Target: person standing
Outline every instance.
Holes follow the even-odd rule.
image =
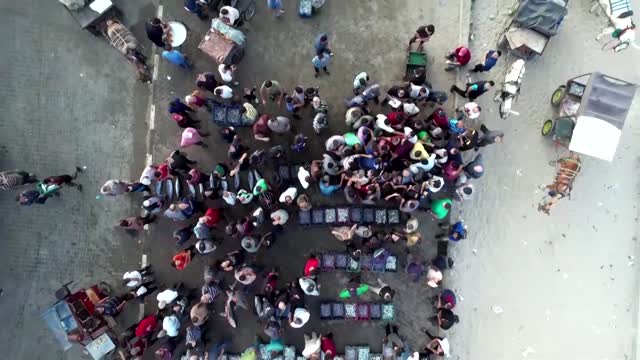
[[[366,72],[362,72],[358,74],[357,74],[354,80],[353,85],[353,91],[355,95],[359,95],[359,89],[364,88],[366,88],[367,84],[370,79],[368,74]]]
[[[147,36],[151,42],[153,42],[156,46],[164,49],[166,45],[165,40],[165,32],[170,30],[167,24],[162,23],[161,19],[156,17],[151,19],[145,23],[145,28]]]
[[[192,246],[176,254],[172,259],[171,266],[179,270],[184,270],[188,265],[196,254],[195,245]]]
[[[279,18],[284,12],[282,2],[281,0],[267,0],[267,4],[268,8],[272,10],[273,15],[277,18]]]
[[[475,72],[482,72],[491,70],[497,63],[501,55],[502,54],[500,50],[489,50],[485,55],[485,59],[483,64],[477,64],[472,71]]]
[[[266,80],[261,86],[259,91],[261,100],[263,105],[266,105],[267,101],[267,95],[271,101],[276,101],[278,106],[280,106],[283,98],[285,94],[282,90],[280,85],[278,81],[272,80]]]
[[[319,55],[325,53],[329,55],[329,56],[333,56],[333,51],[329,48],[329,44],[328,35],[325,33],[321,33],[321,34],[317,36],[314,42],[315,52],[316,50],[316,55]]]
[[[319,75],[321,68],[328,75],[330,75],[330,73],[327,68],[327,67],[329,63],[330,55],[324,52],[320,53],[319,53],[312,59],[312,63],[314,67],[315,73],[314,77],[315,75],[316,79]]]
[[[143,230],[145,225],[151,223],[155,221],[155,217],[151,216],[145,218],[138,216],[134,216],[136,217],[131,217],[123,219],[119,221],[118,226],[126,230],[129,230],[137,233]]]
[[[179,51],[175,49],[168,45],[167,45],[162,53],[162,57],[169,62],[183,69],[187,70],[191,70],[192,66],[187,57]]]
[[[379,277],[377,280],[379,287],[374,287],[376,286],[369,285],[368,290],[376,294],[386,303],[392,302],[396,291],[392,289],[388,284],[383,282]]]
[[[455,84],[451,86],[450,91],[458,94],[463,97],[473,101],[492,88],[496,84],[492,81],[479,81],[472,83],[468,83],[465,90],[459,88]]]
[[[235,65],[231,65],[231,66],[224,64],[220,64],[218,68],[219,73],[222,81],[227,84],[232,83],[235,85],[239,85],[238,84],[237,82],[233,82],[233,76],[236,70],[237,70],[237,66]]]
[[[476,145],[476,150],[482,147],[495,143],[501,143],[504,136],[504,134],[502,131],[492,130],[488,129],[484,124],[481,124],[480,129],[482,131],[482,135],[480,136],[479,140]]]
[[[219,97],[224,101],[228,101],[232,99],[233,97],[233,89],[226,85],[220,85],[214,89],[214,94]]]
[[[458,120],[462,120],[464,118],[471,120],[477,119],[480,115],[481,111],[481,108],[477,103],[473,102],[467,102],[462,109],[456,109],[458,116],[457,115]]]
[[[213,93],[218,85],[218,83],[213,72],[206,72],[204,73],[198,74],[197,78],[196,79],[196,87],[201,88]]]
[[[414,42],[418,42],[418,46],[417,51],[421,51],[425,42],[428,42],[435,31],[434,25],[430,24],[425,26],[420,26],[416,31],[413,36],[409,41],[408,48],[407,46],[407,51],[410,51]]]

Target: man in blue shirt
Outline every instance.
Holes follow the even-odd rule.
[[[322,53],[318,53],[312,60],[312,63],[314,67],[315,71],[315,77],[318,77],[321,69],[328,75],[330,75],[330,74],[327,68],[329,61],[330,57],[327,53],[323,52],[320,52]]]
[[[187,70],[190,70],[192,67],[188,60],[186,56],[179,51],[174,49],[168,48],[162,52],[162,57],[166,60],[175,65]]]
[[[472,71],[475,72],[481,72],[488,71],[496,65],[498,60],[501,55],[501,51],[499,50],[489,50],[486,54],[484,64],[477,64]]]
[[[329,47],[328,35],[326,33],[322,33],[315,39],[314,44],[314,45],[316,52],[316,54],[319,55],[323,53],[327,53],[329,56],[333,56],[333,52],[332,51]]]

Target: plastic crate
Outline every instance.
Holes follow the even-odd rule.
[[[349,257],[346,253],[338,253],[337,255],[336,253],[336,258],[335,265],[336,269],[340,269],[343,270],[347,268],[348,261]]]
[[[332,303],[332,318],[337,320],[342,319],[344,319],[345,315],[345,308],[344,303],[338,302],[334,303]]]
[[[364,320],[362,321],[370,320],[370,308],[369,303],[358,303],[356,307],[356,315],[358,320]]]
[[[425,53],[421,52],[409,52],[408,56],[407,57],[407,65],[420,66],[426,66],[427,64],[427,57]]]
[[[375,212],[375,224],[378,225],[386,225],[387,223],[387,210],[385,209],[376,209]]]
[[[325,219],[324,217],[325,213],[323,209],[312,209],[311,212],[311,223],[315,225],[325,224]]]
[[[340,224],[348,224],[350,221],[350,209],[345,207],[341,207],[337,208],[337,223]]]
[[[302,225],[310,225],[311,223],[311,211],[300,211],[298,212],[299,220],[299,224]]]
[[[361,256],[360,267],[361,265],[361,270],[366,271],[370,271],[372,268],[373,264],[373,260],[372,255],[368,254],[366,254]]]
[[[333,318],[332,315],[332,307],[331,303],[321,303],[320,306],[320,319],[323,320],[328,320]]]
[[[350,214],[351,222],[355,224],[361,224],[363,219],[363,209],[359,207],[354,207],[356,208],[351,208]]]
[[[392,225],[396,225],[400,224],[401,221],[400,216],[400,211],[396,209],[389,209],[387,213],[387,218],[388,224]]]
[[[357,360],[357,348],[353,346],[346,346],[345,349],[344,359],[347,360]]]
[[[295,360],[296,358],[296,351],[295,346],[287,346],[284,351],[284,360]]]
[[[363,219],[362,223],[366,224],[370,224],[374,223],[375,218],[374,209],[370,208],[364,208],[363,211]]]
[[[332,225],[336,223],[337,221],[337,213],[335,208],[326,208],[328,209],[324,209],[325,213],[325,223],[328,225]]]
[[[358,349],[357,356],[357,360],[369,360],[370,354],[370,347],[360,346],[356,349]]]
[[[347,266],[346,270],[349,272],[361,272],[360,261],[356,261],[356,260],[349,256],[347,262]]]
[[[395,316],[395,308],[393,304],[382,304],[381,309],[382,307],[382,320],[389,321],[393,321]]]
[[[336,255],[333,253],[325,253],[320,256],[321,261],[321,266],[323,271],[330,271],[335,270]]]
[[[345,312],[344,318],[348,320],[356,320],[357,318],[357,304],[353,303],[345,303],[344,306],[344,314]]]
[[[382,316],[382,311],[381,304],[375,303],[371,303],[369,307],[370,313],[370,319],[373,320],[380,320]]]
[[[385,271],[390,272],[396,272],[397,270],[397,257],[393,255],[389,255],[391,256],[388,256],[385,262]]]

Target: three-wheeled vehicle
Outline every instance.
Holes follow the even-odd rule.
[[[510,52],[528,61],[538,55],[542,55],[550,38],[556,34],[563,19],[567,12],[567,0],[522,0],[519,5],[514,15],[506,29],[499,38],[498,45],[507,47]]]
[[[542,136],[551,136],[556,144],[568,148],[570,154],[554,162],[557,167],[557,173],[554,182],[546,187],[549,191],[549,199],[539,205],[539,210],[548,214],[552,206],[560,199],[570,195],[573,181],[580,171],[582,164],[579,153],[611,162],[614,158],[628,112],[634,97],[637,85],[597,72],[588,74],[581,75],[567,81],[566,85],[562,85],[555,90],[551,97],[551,103],[556,110],[557,117],[545,121],[542,127]]]
[[[107,298],[111,290],[107,283],[100,283],[85,289],[81,289],[72,293],[69,288],[70,282],[61,287],[55,294],[57,302],[44,312],[42,316],[58,342],[64,351],[68,350],[74,344],[80,344],[91,357],[96,360],[104,358],[107,354],[112,353],[116,347],[115,343],[116,335],[106,319],[95,312],[96,305]]]

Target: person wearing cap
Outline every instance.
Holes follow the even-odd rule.
[[[450,345],[448,339],[436,336],[430,334],[428,330],[423,330],[428,337],[430,341],[423,349],[427,356],[432,355],[450,357]]]
[[[163,320],[162,325],[163,333],[170,337],[174,337],[178,336],[180,327],[180,322],[176,316],[174,315],[169,315],[171,316],[166,316]],[[162,337],[160,333],[157,337]]]
[[[310,314],[308,310],[302,307],[299,307],[294,310],[292,322],[291,320],[290,325],[293,328],[301,328],[308,322],[310,318]]]

